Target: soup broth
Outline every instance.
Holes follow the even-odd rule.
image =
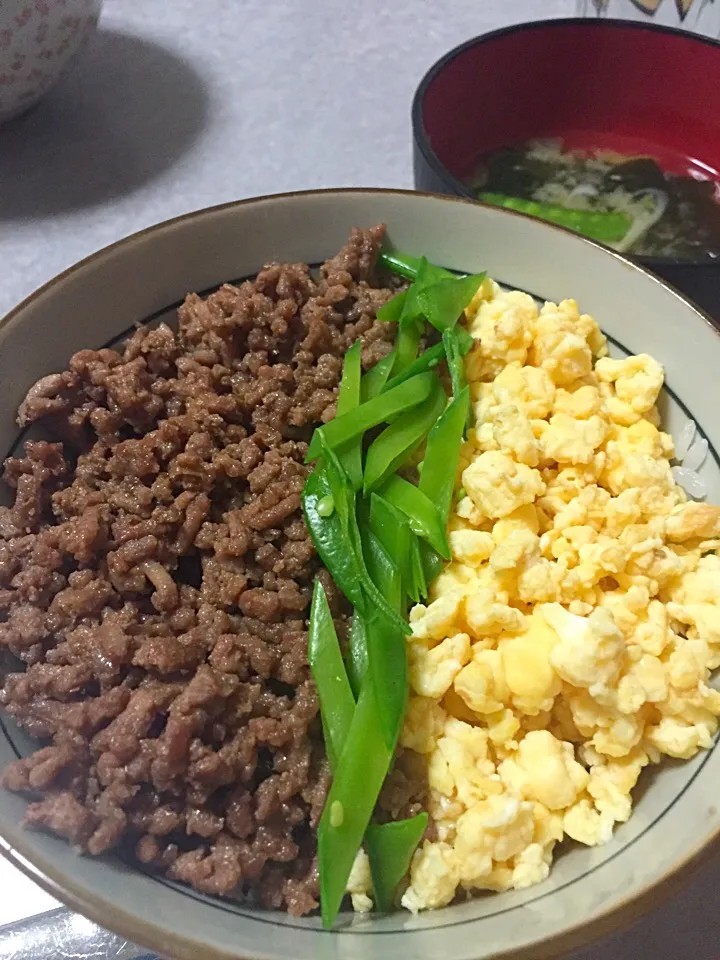
[[[639,255],[665,257],[697,261],[714,261],[720,259],[720,182],[693,170],[691,175],[682,176],[666,173],[651,156],[624,156],[606,151],[565,150],[561,141],[535,141],[489,153],[482,159],[470,184],[478,198],[493,204],[522,211],[569,228],[623,252]]]

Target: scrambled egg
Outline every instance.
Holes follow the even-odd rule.
[[[710,672],[720,664],[720,508],[688,500],[671,475],[672,439],[660,430],[656,402],[663,383],[663,368],[648,354],[611,360],[598,325],[571,300],[538,308],[532,298],[485,281],[466,314],[475,343],[465,362],[477,420],[463,449],[449,539],[453,558],[434,583],[429,604],[413,608],[408,646],[411,697],[401,745],[426,757],[433,831],[415,855],[402,904],[413,911],[443,906],[462,890],[523,888],[547,878],[555,846],[567,837],[591,846],[606,842],[631,813],[631,793],[643,768],[666,757],[687,758],[710,746],[720,717],[720,694],[709,685]],[[364,861],[357,862],[352,891],[360,909],[367,908]]]

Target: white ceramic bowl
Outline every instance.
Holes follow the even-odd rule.
[[[31,108],[54,84],[72,61],[96,26],[103,0],[1,0],[0,5],[0,122]]]
[[[719,333],[690,303],[638,267],[580,237],[523,216],[460,200],[394,191],[352,190],[293,194],[234,203],[185,216],[140,233],[94,255],[38,291],[0,323],[0,382],[4,388],[0,419],[0,451],[11,452],[19,438],[13,414],[30,384],[49,372],[63,369],[73,351],[114,341],[137,321],[172,317],[187,290],[206,291],[226,280],[248,276],[269,260],[317,262],[338,250],[353,225],[368,226],[384,220],[394,246],[468,273],[484,269],[503,283],[554,301],[571,296],[600,322],[616,354],[649,351],[666,366],[667,384],[662,412],[666,427],[676,436],[690,416],[710,443],[711,453],[702,469],[711,501],[720,502]],[[720,749],[715,748],[686,763],[667,763],[642,781],[634,814],[605,847],[567,849],[557,860],[547,882],[527,890],[489,895],[416,917],[404,912],[387,917],[344,917],[336,931],[324,932],[317,918],[295,919],[213,899],[131,869],[121,858],[80,858],[59,838],[21,830],[24,799],[0,790],[0,838],[5,854],[53,894],[102,925],[176,960],[290,960],[500,960],[536,960],[561,954],[631,918],[673,890],[685,867],[720,838]],[[5,718],[0,729],[0,766],[30,750],[31,742]]]

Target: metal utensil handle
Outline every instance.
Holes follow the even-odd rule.
[[[0,960],[37,960],[62,957],[74,960],[147,960],[155,960],[146,950],[105,930],[83,917],[64,908],[60,908],[19,922],[0,927]]]

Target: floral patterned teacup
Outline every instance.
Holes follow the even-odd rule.
[[[0,122],[20,113],[32,106],[51,88],[81,48],[97,24],[102,0],[0,0]]]

